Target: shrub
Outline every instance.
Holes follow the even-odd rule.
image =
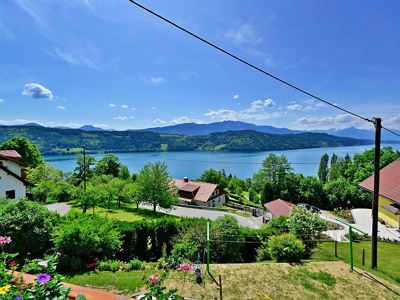
[[[283,261],[292,262],[299,262],[303,257],[305,252],[305,248],[302,242],[296,238],[295,234],[286,233],[281,235],[271,237],[268,244],[269,253],[273,259],[279,262]]]
[[[270,260],[271,258],[271,257],[268,246],[268,242],[263,242],[259,248],[257,248],[257,261],[261,261]]]
[[[52,235],[54,227],[55,226],[59,217],[55,214],[50,212],[40,204],[24,200],[22,200],[9,202],[0,212],[0,236],[10,236],[14,242],[8,246],[7,251],[14,253],[18,253],[22,257],[43,257],[44,252],[53,246],[52,240]]]
[[[124,263],[118,260],[108,260],[106,261],[100,261],[97,268],[100,271],[109,271],[116,272],[122,269],[123,269],[123,265]]]
[[[176,256],[183,259],[187,259],[191,261],[193,261],[197,260],[198,253],[198,249],[197,247],[192,241],[184,239],[174,245],[174,246],[171,253],[172,256]]]
[[[101,259],[114,257],[121,248],[121,235],[120,231],[116,229],[113,222],[106,219],[90,216],[83,215],[64,224],[58,228],[54,235],[54,240],[56,248],[59,252],[63,253],[63,258],[68,259],[65,257],[74,257],[82,259],[87,263],[95,258]]]
[[[137,259],[136,259],[129,261],[130,269],[133,270],[142,270],[144,269],[144,265],[143,262]]]
[[[322,232],[328,230],[328,222],[324,220],[317,214],[312,212],[306,208],[300,206],[296,206],[292,211],[287,223],[290,230],[293,233],[300,239],[302,240],[305,247],[305,253],[308,258],[311,255],[312,251],[317,245],[322,236]]]

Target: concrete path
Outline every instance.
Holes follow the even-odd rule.
[[[240,225],[242,226],[254,228],[259,228],[263,225],[262,221],[262,217],[245,217],[234,214],[221,211],[212,210],[196,208],[183,207],[175,206],[171,209],[157,208],[157,211],[176,216],[183,217],[193,217],[204,218],[212,220],[216,220],[219,217],[227,215],[231,216],[237,219]],[[151,208],[150,206],[144,205],[140,206],[146,208]]]
[[[345,242],[348,241],[347,237],[344,235],[346,235],[348,231],[347,227],[343,226],[340,222],[336,221],[337,216],[334,216],[327,211],[321,211],[320,217],[332,223],[339,225],[342,229],[331,230],[325,231],[324,234],[330,237],[335,241],[341,242]]]
[[[72,207],[72,206],[66,203],[54,203],[45,205],[48,209],[50,211],[55,212],[62,216],[65,216],[69,211]]]
[[[372,231],[372,210],[370,209],[354,209],[352,210],[351,210],[353,217],[355,221],[355,226],[366,232],[370,235],[371,235]],[[387,226],[380,224],[382,223],[378,223],[378,236],[382,238],[388,238],[386,239],[396,240],[400,241],[400,232],[394,229],[386,227]]]

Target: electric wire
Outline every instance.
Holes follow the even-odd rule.
[[[347,109],[346,109],[327,100],[325,100],[318,96],[282,79],[275,75],[251,63],[228,51],[198,35],[168,19],[152,10],[137,2],[133,0],[127,0],[131,3],[173,26],[200,41],[210,46],[223,53],[240,62],[262,73],[279,82],[296,90],[328,105],[342,111],[361,119],[365,121],[370,122],[375,124],[374,120],[364,117]]]
[[[398,137],[400,137],[400,134],[397,133],[392,130],[382,126],[382,130],[383,129],[397,136]]]

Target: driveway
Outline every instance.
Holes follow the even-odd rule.
[[[337,221],[336,220],[337,217],[331,214],[327,211],[321,211],[320,217],[323,219],[335,224],[337,224],[343,229],[331,230],[326,231],[323,233],[330,237],[335,241],[341,242],[345,242],[348,241],[347,237],[345,236],[348,232],[348,228],[341,223]]]
[[[157,208],[157,211],[176,216],[183,217],[191,217],[204,218],[212,220],[216,220],[219,216],[220,217],[227,215],[231,216],[237,219],[239,224],[242,226],[254,228],[260,228],[263,224],[262,217],[245,217],[234,214],[221,211],[205,209],[185,207],[175,206],[171,209]],[[140,206],[147,208],[151,208],[150,206],[144,205]]]
[[[51,203],[53,204],[48,204],[44,206],[50,211],[55,212],[62,216],[65,216],[69,211],[72,207],[72,206],[66,203]]]
[[[372,210],[370,209],[355,209],[351,210],[353,217],[355,221],[355,226],[366,232],[370,235],[372,234]],[[400,232],[392,228],[389,228],[384,225],[380,223],[378,223],[378,236],[382,238],[388,238],[386,239],[396,240],[400,241]]]

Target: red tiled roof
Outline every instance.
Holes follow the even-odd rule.
[[[187,182],[183,180],[177,179],[173,179],[174,185],[180,190],[192,192],[196,192],[195,195],[194,200],[205,202],[207,202],[211,197],[214,191],[218,188],[217,184],[208,183],[204,182],[199,182],[191,181]]]
[[[0,150],[0,158],[8,159],[19,162],[22,158],[22,156],[15,150]]]
[[[400,203],[400,158],[390,164],[384,168],[380,170],[380,177],[379,194],[382,196],[398,203]],[[363,188],[371,192],[375,191],[374,190],[374,177],[373,175],[368,178],[359,184]]]
[[[264,204],[264,206],[267,210],[271,212],[272,215],[276,217],[281,216],[289,216],[291,211],[295,205],[285,200],[279,199],[275,199],[277,200],[274,200]]]

